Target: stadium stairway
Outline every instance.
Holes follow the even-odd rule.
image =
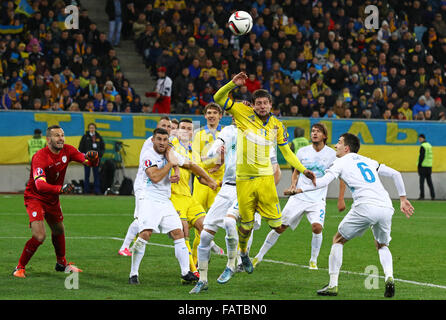
[[[125,77],[129,80],[131,86],[141,98],[141,102],[147,102],[152,106],[154,102],[154,99],[145,97],[145,92],[149,91],[153,91],[156,83],[150,75],[148,70],[145,66],[140,55],[135,51],[133,40],[121,40],[120,46],[114,48],[115,50]],[[88,10],[88,14],[91,20],[97,24],[97,28],[102,32],[105,32],[108,36],[108,18],[105,12],[105,1],[82,1],[82,5]]]

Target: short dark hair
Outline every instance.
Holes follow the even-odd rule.
[[[170,121],[170,118],[167,116],[161,116],[159,120],[159,121],[163,120],[167,120]]]
[[[180,125],[182,122],[191,123],[192,124],[193,123],[191,119],[184,118],[180,120],[178,124]]]
[[[53,125],[49,127],[48,127],[46,131],[46,136],[49,137],[51,136],[51,130],[56,129],[60,129],[62,128],[58,125]]]
[[[426,138],[424,134],[419,134],[419,138],[427,139]]]
[[[267,90],[263,89],[259,89],[255,91],[254,91],[252,95],[252,102],[254,103],[256,99],[261,98],[268,98],[268,99],[272,104],[273,98],[272,100],[272,96]]]
[[[350,148],[350,152],[355,153],[356,153],[359,151],[360,147],[360,140],[356,135],[349,133],[345,133],[340,136],[344,138],[344,145],[348,146]]]
[[[163,128],[155,128],[153,132],[153,136],[158,135],[156,134],[167,135],[169,136],[169,135],[168,131]]]
[[[171,122],[174,123],[179,124],[180,120],[179,122],[177,119],[172,119]]]

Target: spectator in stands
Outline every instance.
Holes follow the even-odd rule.
[[[120,42],[121,32],[123,20],[123,12],[125,9],[125,0],[107,0],[106,3],[105,10],[108,17],[109,23],[109,30],[108,41],[114,46],[118,46]]]
[[[156,86],[155,95],[156,100],[154,104],[152,112],[157,113],[170,113],[171,105],[171,100],[172,82],[171,78],[166,75],[166,68],[162,66],[158,68],[157,73],[158,71],[158,78]]]
[[[426,104],[425,99],[424,97],[420,97],[417,104],[414,105],[412,110],[414,118],[418,116],[421,116],[420,113],[423,114],[423,118],[424,120],[424,115],[423,113],[427,110],[430,109],[428,105]]]

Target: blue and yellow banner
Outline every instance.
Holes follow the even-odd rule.
[[[20,25],[0,25],[0,34],[17,34],[23,32],[23,24],[18,24]]]
[[[151,135],[161,115],[151,114],[126,114],[53,112],[1,111],[0,116],[0,164],[20,164],[28,162],[27,142],[33,135],[34,129],[39,128],[44,134],[47,127],[58,123],[65,131],[66,142],[78,148],[81,137],[86,131],[89,123],[96,123],[97,129],[106,141],[106,153],[105,158],[114,156],[115,141],[124,142],[125,148],[124,164],[129,167],[136,167],[138,163],[139,153],[145,139]],[[446,123],[439,122],[358,120],[289,118],[280,118],[287,128],[290,142],[294,137],[294,130],[296,126],[303,128],[305,132],[305,137],[309,139],[311,124],[321,121],[328,127],[328,145],[335,145],[340,135],[347,132],[358,135],[361,141],[361,147],[359,153],[374,159],[398,170],[405,172],[416,171],[420,145],[418,141],[418,134],[423,133],[432,145],[434,154],[433,172],[446,171]],[[170,115],[175,119],[187,118],[191,119],[197,127],[205,125],[206,121],[203,116],[190,115]],[[221,124],[228,126],[231,122],[231,117],[223,117]],[[279,161],[283,167],[287,166],[279,152]]]
[[[15,3],[17,6],[16,10],[14,11],[17,13],[21,13],[29,17],[35,12],[27,1],[28,0],[16,0]]]

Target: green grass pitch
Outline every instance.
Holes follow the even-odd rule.
[[[287,230],[252,274],[238,273],[228,284],[220,285],[215,281],[226,265],[226,257],[212,254],[209,270],[209,291],[199,295],[189,295],[192,286],[183,286],[180,282],[179,266],[175,257],[172,240],[165,235],[153,235],[140,268],[140,286],[128,285],[131,258],[117,255],[128,226],[133,220],[134,197],[74,196],[61,196],[67,240],[67,258],[85,271],[78,278],[78,289],[65,289],[68,274],[54,271],[55,257],[48,226],[46,240],[33,257],[27,267],[27,279],[16,279],[10,274],[16,265],[25,243],[31,235],[22,195],[0,195],[0,300],[54,299],[63,300],[105,300],[110,299],[189,300],[274,300],[347,299],[372,300],[383,299],[384,281],[378,255],[374,246],[372,232],[368,231],[360,238],[355,239],[345,244],[341,274],[339,280],[339,295],[335,297],[318,297],[315,292],[328,282],[328,258],[332,238],[344,214],[337,211],[335,200],[328,200],[323,242],[318,262],[319,270],[308,270],[307,266],[310,255],[311,228],[305,217],[295,231]],[[394,275],[396,279],[396,294],[394,299],[446,299],[446,215],[444,211],[446,203],[441,201],[413,201],[415,215],[409,220],[399,210],[399,202],[394,202],[396,210],[393,219],[391,248],[394,264]],[[251,258],[257,253],[270,228],[264,222],[262,228],[255,232]],[[377,266],[380,277],[374,287],[373,278],[367,277],[367,266]],[[224,230],[220,230],[216,236],[216,243],[225,249]],[[282,209],[287,199],[281,199]],[[347,210],[352,203],[347,200]],[[367,288],[366,283],[372,284],[372,288]]]

